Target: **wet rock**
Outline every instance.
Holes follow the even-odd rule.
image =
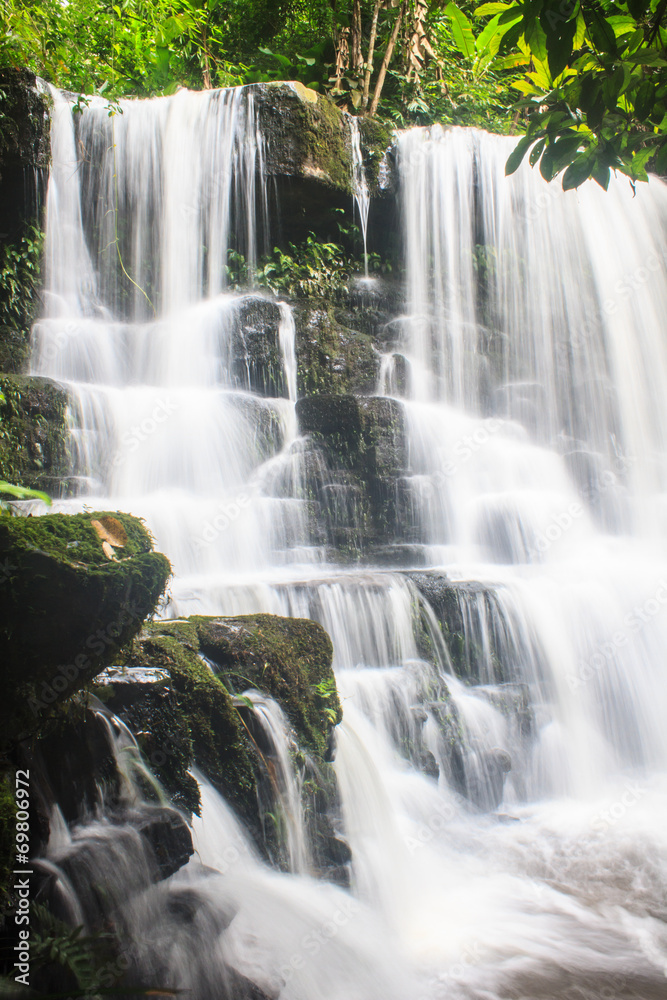
[[[497,599],[493,590],[477,582],[453,581],[439,571],[411,572],[406,573],[430,607],[445,643],[454,672],[461,678],[472,684],[500,684],[513,681],[510,671],[519,654],[517,650],[499,649],[496,644],[511,641],[511,637],[495,629],[493,623],[498,614]],[[431,660],[434,654],[430,633],[433,621],[423,612],[420,639],[421,653]]]
[[[70,696],[113,660],[119,648],[139,630],[145,617],[153,612],[169,578],[170,566],[166,557],[152,551],[152,538],[139,520],[126,514],[98,512],[74,515],[55,514],[38,517],[7,516],[0,519],[0,564],[3,568],[4,595],[0,607],[0,626],[7,695],[0,707],[0,721],[4,740],[11,740],[36,727],[38,722],[52,707]]]
[[[316,395],[297,401],[297,415],[301,432],[309,434],[320,449],[324,465],[329,471],[328,480],[321,476],[311,483],[311,488],[327,519],[329,544],[345,556],[346,535],[355,540],[354,547],[347,554],[358,559],[378,544],[387,545],[401,541],[406,518],[400,481],[407,459],[403,408],[397,400],[378,397],[356,397],[349,395]]]
[[[70,471],[70,459],[68,449],[68,435],[66,422],[67,394],[58,384],[47,378],[12,375],[0,375],[0,421],[2,425],[0,440],[0,478],[14,484],[46,491],[51,495],[59,495],[65,489]]]
[[[0,239],[13,241],[23,232],[26,222],[35,217],[45,189],[45,183],[50,157],[50,145],[49,100],[37,87],[35,75],[26,69],[1,69],[0,74],[2,141],[0,149]]]
[[[128,668],[116,682],[108,681],[94,690],[110,709],[120,715],[133,732],[148,762],[176,804],[187,811],[199,812],[199,790],[188,770],[194,761],[225,796],[251,822],[256,819],[257,809],[255,791],[254,753],[228,691],[202,660],[197,630],[191,621],[150,622],[122,653]],[[146,669],[155,670],[153,683],[146,682]]]
[[[343,718],[332,669],[333,651],[330,638],[319,624],[310,620],[281,618],[273,615],[258,614],[233,618],[193,618],[199,637],[202,651],[214,662],[229,685],[240,692],[251,684],[272,696],[282,707],[296,732],[301,746],[323,761],[327,755],[330,728]]]
[[[288,395],[283,366],[279,331],[281,316],[277,303],[271,299],[259,296],[245,296],[240,302],[234,316],[234,325],[231,346],[231,369],[238,386],[268,397],[284,397]]]
[[[359,324],[362,313],[353,311],[337,313],[331,303],[321,300],[309,300],[296,303],[294,308],[299,396],[313,393],[342,394],[353,392],[370,395],[376,387],[380,361],[373,339],[371,323]]]
[[[190,831],[183,817],[177,810],[166,807],[147,808],[141,810],[127,813],[124,819],[138,831],[148,844],[156,863],[160,880],[167,878],[185,865],[194,852]]]

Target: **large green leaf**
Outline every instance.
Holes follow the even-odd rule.
[[[590,177],[594,166],[594,158],[588,153],[584,153],[576,158],[570,165],[564,173],[562,185],[564,190],[570,190],[579,186]]]
[[[510,175],[516,171],[520,165],[528,149],[535,141],[533,137],[527,135],[521,138],[510,155],[505,166],[505,174]]]
[[[468,18],[453,2],[448,2],[445,12],[450,19],[452,26],[452,36],[455,43],[460,52],[467,58],[473,60],[476,51],[475,40],[471,22]]]
[[[19,500],[37,499],[42,501],[48,505],[52,504],[51,498],[44,492],[26,488],[5,482],[0,480],[0,494],[5,494]]]

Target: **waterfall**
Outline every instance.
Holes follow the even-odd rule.
[[[278,874],[259,861],[231,810],[202,779],[203,816],[194,822],[199,858],[159,887],[149,885],[146,857],[125,830],[127,854],[108,891],[136,948],[137,983],[191,990],[194,999],[233,993],[230,969],[270,995],[297,1000],[407,1000],[664,996],[667,971],[667,685],[667,560],[664,531],[667,443],[667,345],[661,325],[667,310],[667,187],[656,179],[635,189],[617,177],[606,194],[590,181],[574,193],[546,184],[525,164],[509,179],[503,167],[514,140],[460,128],[410,129],[398,141],[399,196],[404,223],[405,308],[383,331],[385,354],[377,383],[404,415],[407,459],[395,488],[406,499],[402,538],[416,562],[407,569],[337,561],[309,487],[316,481],[329,489],[329,521],[353,534],[359,527],[352,486],[297,429],[297,335],[291,306],[252,290],[253,274],[268,232],[269,201],[252,87],[122,103],[122,114],[109,118],[101,100],[74,115],[70,99],[54,91],[53,164],[48,194],[46,308],[33,333],[33,370],[67,386],[77,494],[58,508],[124,509],[144,517],[175,569],[167,616],[265,612],[316,619],[330,632],[344,713],[336,752],[341,831],[352,851],[350,891],[308,877],[308,847],[284,721],[272,704],[252,696],[278,764],[293,872]],[[355,184],[366,250],[365,191],[357,122],[351,126]],[[107,861],[121,851],[101,819],[89,834]],[[243,291],[232,289],[229,274],[242,258],[247,279]],[[125,907],[120,882],[138,887]]]
[[[364,251],[364,263],[365,279],[369,278],[368,267],[367,237],[370,203],[370,194],[366,178],[361,148],[359,125],[356,117],[351,116],[349,120],[352,155],[352,181],[354,200],[358,211],[362,234]]]

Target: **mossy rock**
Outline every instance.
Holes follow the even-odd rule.
[[[332,304],[324,300],[309,300],[296,304],[294,312],[296,331],[297,375],[299,396],[315,393],[326,394],[372,393],[376,386],[379,369],[379,357],[372,334],[366,330],[354,329],[338,319]],[[355,313],[345,313],[345,319],[352,323],[360,317]]]
[[[47,378],[10,375],[0,375],[0,392],[5,399],[0,399],[0,479],[24,487],[44,490],[51,495],[61,495],[66,486],[71,467],[66,419],[68,396],[61,386]]]
[[[328,758],[332,726],[342,720],[342,711],[338,697],[332,666],[333,648],[328,634],[318,623],[305,619],[294,619],[265,614],[258,614],[225,619],[197,617],[190,619],[196,626],[202,651],[216,664],[231,687],[240,692],[252,686],[271,695],[283,708],[296,733],[301,747],[323,760]]]
[[[380,168],[383,160],[394,143],[394,129],[389,125],[375,118],[365,117],[358,118],[360,134],[360,143],[366,177],[370,192],[375,192],[379,186],[380,178]]]
[[[144,619],[153,612],[170,576],[170,565],[166,557],[153,551],[152,537],[139,520],[127,514],[97,512],[73,515],[55,514],[38,517],[0,516],[0,566],[2,573],[3,600],[0,604],[0,638],[2,642],[6,689],[9,694],[0,708],[4,739],[13,739],[35,728],[40,716],[76,691],[113,660],[119,648],[139,630]]]
[[[184,621],[149,622],[121,655],[124,667],[104,672],[94,688],[96,694],[126,721],[135,734],[146,759],[178,806],[197,813],[200,797],[188,770],[194,762],[255,827],[258,819],[255,789],[259,762],[252,739],[229,693],[255,687],[278,700],[292,725],[301,747],[321,762],[328,756],[332,726],[342,718],[332,667],[332,645],[326,632],[316,622],[265,615],[255,615],[232,618],[195,616]],[[202,653],[216,664],[221,676],[214,675],[201,658]]]
[[[352,158],[349,127],[344,114],[330,99],[296,83],[278,82],[256,85],[251,88],[255,94],[261,131],[266,140],[265,169],[268,176],[286,176],[305,179],[313,179],[330,188],[335,188],[351,197]]]
[[[189,810],[199,812],[199,798],[197,786],[187,771],[194,761],[224,795],[251,821],[256,815],[254,760],[241,720],[225,687],[202,661],[196,626],[191,622],[149,622],[123,654],[123,661],[128,667],[157,668],[167,676],[151,684],[141,685],[110,679],[106,692],[97,690],[111,709],[119,713],[136,733],[140,745],[148,761],[176,803]]]

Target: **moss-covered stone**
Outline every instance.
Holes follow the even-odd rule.
[[[143,619],[154,611],[171,571],[168,559],[152,550],[152,538],[139,520],[126,514],[98,512],[74,515],[58,514],[36,517],[0,516],[0,557],[2,597],[0,604],[0,640],[3,644],[4,679],[8,695],[0,707],[0,721],[4,740],[13,739],[34,728],[49,708],[70,696],[112,660],[119,648],[140,629]]]
[[[317,395],[300,399],[296,405],[300,431],[310,435],[330,472],[327,480],[320,477],[311,484],[312,491],[328,521],[329,544],[338,549],[340,557],[360,558],[378,546],[403,541],[405,516],[404,498],[400,485],[407,460],[403,408],[397,400],[381,397],[358,397],[347,395]]]
[[[332,304],[318,300],[310,300],[295,305],[296,344],[298,375],[298,391],[301,396],[317,393],[339,394],[352,393],[371,393],[375,389],[379,368],[379,356],[372,337],[367,331],[359,331],[338,320]],[[355,314],[346,314],[343,318],[354,323]]]
[[[342,111],[327,97],[293,83],[258,84],[255,88],[260,126],[266,142],[265,169],[268,176],[288,176],[293,178],[314,179],[330,188],[335,188],[351,197],[352,164],[349,126]]]
[[[0,374],[0,479],[21,486],[43,490],[53,496],[61,495],[65,489],[70,468],[66,419],[68,395],[58,384],[46,378]]]
[[[331,728],[343,718],[332,668],[333,649],[330,638],[320,625],[310,620],[285,618],[263,614],[224,619],[194,618],[202,650],[218,667],[231,686],[238,691],[252,686],[271,695],[282,707],[295,730],[302,747],[323,760],[328,756]]]
[[[379,186],[381,165],[394,141],[394,131],[390,126],[376,118],[362,117],[358,118],[361,142],[360,143],[364,164],[365,175],[371,192],[375,193]]]
[[[183,621],[149,622],[121,655],[124,666],[105,671],[94,687],[95,693],[131,727],[147,760],[174,801],[184,809],[199,812],[198,788],[188,772],[194,762],[259,832],[257,784],[261,780],[264,763],[256,747],[243,705],[235,705],[229,691],[240,693],[251,686],[277,699],[293,727],[300,746],[313,756],[312,768],[326,770],[323,760],[328,756],[331,730],[342,716],[332,669],[332,645],[325,631],[315,622],[255,614],[238,618],[194,617]],[[202,659],[202,654],[217,665],[219,676],[211,672]]]
[[[225,687],[201,659],[197,630],[192,621],[148,623],[124,654],[123,660],[130,667],[159,668],[166,676],[148,685],[124,685],[113,681],[102,695],[109,706],[124,717],[133,730],[144,753],[170,795],[184,808],[198,812],[199,798],[196,784],[187,772],[194,760],[211,780],[248,819],[254,819],[256,813],[254,759],[242,722]]]

